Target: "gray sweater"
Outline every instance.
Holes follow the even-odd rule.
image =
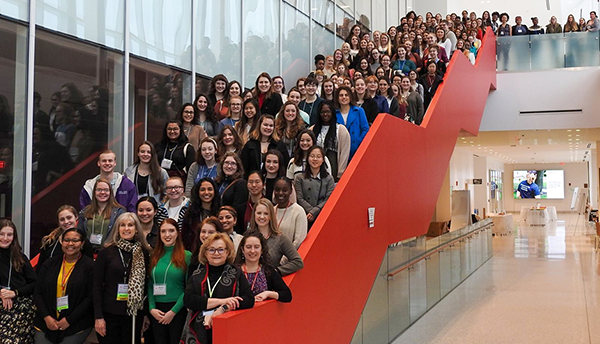
[[[280,235],[271,235],[267,240],[267,244],[270,258],[268,262],[271,267],[275,268],[280,272],[282,276],[288,275],[302,269],[304,266],[302,259],[298,253],[290,239],[281,233]],[[283,255],[288,259],[284,264],[280,265]]]

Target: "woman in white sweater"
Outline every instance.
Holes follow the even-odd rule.
[[[305,209],[298,204],[290,200],[290,196],[293,190],[292,186],[292,182],[289,178],[281,177],[276,180],[274,187],[274,201],[276,205],[275,209],[278,226],[282,233],[288,237],[292,242],[295,248],[297,249],[306,237],[308,224]]]

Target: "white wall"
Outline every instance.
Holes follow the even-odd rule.
[[[511,212],[520,212],[521,206],[534,206],[539,202],[543,206],[555,206],[558,212],[570,212],[571,199],[573,192],[573,188],[578,187],[582,189],[585,183],[588,183],[588,166],[584,163],[565,163],[564,165],[558,164],[509,164],[505,165],[504,180],[504,202],[506,211]],[[539,199],[513,199],[513,170],[531,170],[556,169],[561,169],[565,171],[565,198],[561,200]]]
[[[542,0],[487,0],[483,1],[463,0],[447,0],[447,8],[449,13],[453,12],[459,14],[465,9],[470,12],[476,12],[479,18],[486,9],[491,13],[495,11],[501,12],[507,12],[510,16],[510,24],[514,23],[515,16],[519,15],[523,17],[523,23],[529,26],[531,23],[530,18],[536,15],[539,19],[541,24],[545,25],[549,22],[549,18],[553,15],[557,17],[559,23],[564,24],[569,13],[573,13],[577,20],[581,10],[587,20],[589,17],[589,13],[592,9],[598,11],[598,3],[594,0],[571,0],[567,1],[555,0],[550,0],[550,11],[546,6],[546,1]]]
[[[431,12],[435,15],[436,13],[440,13],[445,18],[446,14],[450,13],[448,9],[448,5],[450,1],[442,0],[414,0],[414,11],[418,14],[425,16],[426,12]]]
[[[594,128],[600,127],[600,117],[598,113],[598,96],[600,88],[600,68],[583,68],[581,69],[565,69],[541,71],[503,73],[497,73],[497,90],[490,92],[484,112],[480,129],[482,131],[530,130],[541,129]],[[521,116],[518,111],[563,110],[566,109],[582,109],[583,113],[574,113],[555,115],[535,115]]]

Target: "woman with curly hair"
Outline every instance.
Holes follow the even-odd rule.
[[[275,130],[277,134],[281,139],[281,140],[286,146],[288,154],[291,156],[295,145],[296,138],[299,132],[305,128],[306,124],[299,115],[299,110],[293,101],[289,101],[284,104],[277,116],[275,123]]]

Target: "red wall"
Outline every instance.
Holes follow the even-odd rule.
[[[489,33],[484,39],[475,67],[459,54],[453,57],[444,82],[432,103],[421,128],[391,116],[378,117],[299,251],[305,262],[304,269],[286,279],[293,292],[293,303],[283,304],[272,301],[257,304],[253,309],[230,313],[215,319],[214,343],[350,343],[388,244],[425,234],[432,216],[445,173],[458,136],[462,130],[477,135],[489,90],[495,87],[495,37]],[[368,228],[368,207],[375,207],[375,227]]]

